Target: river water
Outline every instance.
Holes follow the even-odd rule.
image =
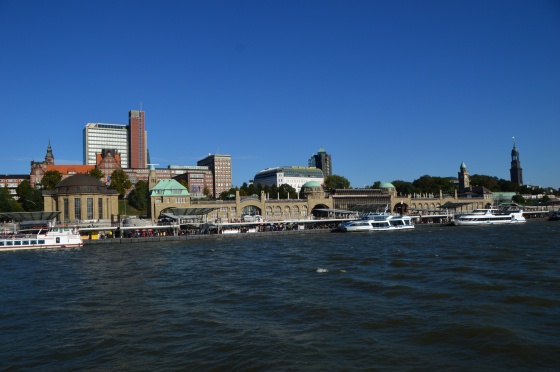
[[[560,366],[560,222],[530,221],[525,225],[477,227],[422,226],[412,231],[372,233],[337,233],[141,243],[86,246],[82,248],[41,251],[4,252],[0,254],[0,370],[68,371],[72,370],[133,371],[172,370],[443,370],[557,370]]]

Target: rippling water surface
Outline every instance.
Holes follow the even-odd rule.
[[[531,221],[524,225],[485,227],[420,227],[413,231],[345,234],[333,233],[253,238],[87,246],[79,249],[41,251],[7,252],[0,253],[0,370],[198,370],[219,369],[250,370],[355,370],[364,369],[403,370],[553,370],[560,367],[560,222]]]

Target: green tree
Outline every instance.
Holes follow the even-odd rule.
[[[258,195],[258,193],[257,189],[254,184],[250,184],[247,188],[247,190],[246,191],[248,196],[254,195]]]
[[[413,183],[400,180],[395,180],[391,183],[394,185],[396,190],[398,194],[405,195],[410,195],[414,193],[415,192],[415,188],[413,184]]]
[[[139,210],[143,211],[147,209],[149,197],[149,186],[145,181],[141,180],[136,183],[134,190],[131,191],[128,198],[130,205]]]
[[[521,205],[525,204],[525,200],[523,196],[519,194],[517,194],[512,197],[512,201],[518,204],[522,204]]]
[[[208,198],[210,197],[211,193],[209,188],[205,186],[203,189],[203,195]]]
[[[46,171],[41,180],[41,184],[44,189],[48,190],[52,190],[61,181],[63,177],[62,173],[56,170]]]
[[[482,186],[494,192],[500,191],[500,186],[499,181],[497,177],[488,176],[475,174],[476,175],[471,176],[470,180],[470,184],[474,186]]]
[[[16,191],[20,202],[24,211],[43,211],[43,201],[42,194],[41,190],[36,189],[32,187],[30,183],[26,179],[17,186]]]
[[[283,184],[278,188],[279,198],[282,199],[288,199],[288,197],[291,199],[297,199],[298,195],[295,189],[291,186],[287,184]]]
[[[440,190],[445,194],[454,194],[454,187],[450,179],[439,177],[432,177],[428,175],[425,175],[412,182],[417,192],[429,194],[438,195]]]
[[[4,187],[0,187],[0,212],[19,212],[23,211],[23,207],[15,200],[13,198],[8,189]]]
[[[515,192],[518,185],[507,180],[501,179],[499,179],[498,182],[499,190],[503,192]]]
[[[273,184],[273,185],[269,187],[269,192],[268,190],[269,198],[272,199],[277,199],[278,197],[278,188],[276,184]]]
[[[342,176],[338,175],[332,175],[325,178],[325,189],[329,190],[340,189],[348,189],[350,188],[350,184],[349,180]]]
[[[103,172],[98,168],[96,167],[88,171],[88,175],[97,179],[100,180],[104,177],[104,176]]]
[[[111,175],[111,184],[110,182],[111,187],[119,192],[119,197],[124,199],[126,192],[132,185],[130,180],[127,174],[121,169],[115,169]]]

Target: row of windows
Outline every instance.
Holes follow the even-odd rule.
[[[77,220],[83,219],[81,208],[81,198],[74,198],[74,219]],[[93,204],[94,203],[93,198],[86,198],[86,211],[87,213],[85,219],[94,219],[94,215]],[[98,197],[98,214],[97,219],[103,219],[103,199]],[[63,205],[64,217],[69,217],[69,199],[64,197],[63,201]]]

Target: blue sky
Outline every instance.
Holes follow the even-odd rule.
[[[425,175],[455,177],[463,160],[469,172],[508,179],[513,136],[517,141],[525,183],[560,188],[560,1],[299,1],[31,1],[1,0],[0,5],[0,125],[4,134],[0,154],[0,173],[28,173],[30,161],[43,159],[50,139],[57,164],[82,163],[82,133],[86,122],[127,123],[128,110],[142,108],[145,112],[151,161],[162,167],[172,164],[193,165],[210,152],[232,155],[233,185],[240,186],[264,168],[287,165],[307,165],[308,160],[322,145],[332,157],[334,173],[348,178],[354,188],[380,181],[413,180]]]

